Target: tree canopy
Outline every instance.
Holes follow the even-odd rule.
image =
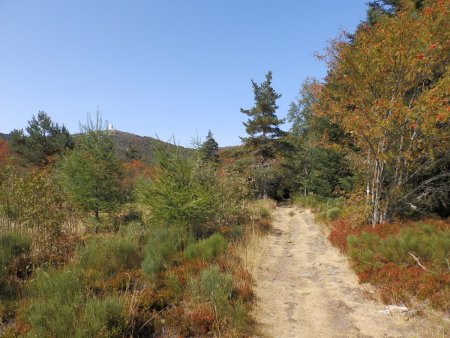
[[[367,175],[366,186],[368,198],[372,207],[372,223],[376,224],[390,220],[394,209],[403,208],[430,193],[430,183],[449,175],[448,171],[436,175],[420,183],[420,188],[410,185],[417,177],[435,165],[435,161],[449,151],[447,145],[449,117],[448,104],[448,90],[450,83],[448,65],[450,57],[448,25],[449,19],[449,10],[444,2],[430,2],[418,13],[412,3],[404,1],[402,9],[393,16],[382,16],[376,26],[358,30],[351,42],[340,40],[334,42],[327,57],[329,68],[328,76],[320,91],[319,101],[314,108],[316,115],[327,117],[351,136],[360,150],[361,160],[365,162]]]
[[[51,162],[54,156],[74,147],[74,142],[67,129],[64,125],[60,127],[56,122],[55,124],[45,112],[40,111],[36,118],[34,115],[26,128],[26,134],[23,129],[15,130],[11,133],[10,145],[12,150],[22,156],[26,163],[38,165],[46,165]]]

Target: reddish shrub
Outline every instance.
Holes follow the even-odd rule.
[[[332,229],[329,234],[328,238],[331,243],[335,246],[339,248],[341,252],[346,253],[348,248],[347,247],[347,237],[357,233],[357,231],[351,227],[352,226],[343,220],[340,219],[332,222]]]
[[[188,314],[189,326],[192,335],[196,336],[197,335],[204,335],[212,331],[216,317],[214,312],[209,304],[195,304],[191,310]]]

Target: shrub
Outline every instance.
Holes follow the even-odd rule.
[[[356,264],[355,266],[358,271],[362,271],[367,269],[379,267],[380,263],[376,259],[377,250],[380,244],[380,239],[378,236],[365,232],[358,236],[351,235],[347,238],[348,248],[348,254]]]
[[[34,280],[29,284],[28,291],[30,298],[30,304],[23,318],[30,326],[29,337],[80,337],[119,336],[125,324],[122,313],[123,305],[118,297],[108,297],[104,299],[88,298],[85,293],[85,289],[82,280],[82,272],[78,269],[71,270],[67,268],[62,270],[53,269],[38,272]]]
[[[182,247],[183,243],[187,240],[187,236],[183,229],[178,229],[166,227],[162,227],[154,226],[149,231],[147,242],[144,248],[144,258],[141,265],[142,269],[148,276],[166,269],[172,265],[172,260],[178,250]]]
[[[229,313],[231,305],[228,300],[231,296],[233,287],[233,280],[231,274],[220,272],[218,267],[213,266],[201,271],[199,278],[191,280],[191,291],[195,300],[199,303],[211,302],[212,306],[217,312],[219,318],[224,317]]]
[[[333,245],[339,248],[340,252],[347,253],[347,240],[348,236],[356,233],[356,231],[352,228],[350,224],[349,224],[343,220],[337,220],[332,223],[332,228],[329,234],[328,238]]]
[[[341,214],[341,209],[337,207],[334,207],[327,210],[326,217],[328,221],[333,221],[337,219]]]
[[[83,311],[80,317],[80,323],[82,324],[77,326],[75,336],[78,337],[97,337],[101,336],[110,337],[121,337],[125,326],[125,320],[122,313],[124,307],[122,301],[116,296],[110,296],[104,299],[90,298],[86,303]]]
[[[23,277],[28,274],[27,268],[31,262],[27,257],[30,251],[31,243],[31,238],[25,234],[13,232],[9,232],[0,235],[0,293],[4,293],[8,288],[4,284],[8,276]]]
[[[44,170],[32,170],[24,174],[17,174],[18,170],[13,170],[9,173],[6,184],[0,184],[0,212],[6,219],[15,223],[22,227],[40,229],[34,233],[40,237],[47,235],[53,235],[59,233],[68,213],[64,200],[64,196],[61,188],[52,173]]]
[[[79,258],[79,263],[82,268],[86,270],[94,270],[104,277],[110,277],[118,272],[122,270],[129,270],[138,267],[140,262],[140,255],[137,246],[129,239],[118,237],[112,237],[110,238],[97,238],[90,240],[86,246],[80,251]]]
[[[169,297],[173,299],[177,303],[181,298],[183,291],[183,286],[180,281],[179,277],[176,274],[172,273],[168,273],[165,277],[164,283],[169,293]]]
[[[156,150],[157,164],[155,177],[151,180],[147,180],[141,179],[137,185],[137,196],[139,201],[149,206],[151,210],[150,219],[153,225],[161,225],[180,226],[193,231],[193,226],[203,225],[217,217],[219,210],[219,197],[214,174],[208,169],[203,168],[198,162],[175,149],[165,149],[161,148]]]
[[[184,252],[185,257],[189,259],[202,259],[206,261],[209,261],[223,253],[224,253],[227,247],[227,242],[221,234],[217,233],[206,239],[200,240],[198,242],[188,245]]]
[[[79,324],[77,320],[77,314],[84,301],[83,286],[81,282],[81,272],[78,270],[59,270],[51,269],[47,271],[40,271],[29,285],[28,290],[30,298],[30,304],[25,315],[25,320],[31,327],[29,334],[37,337],[52,336],[56,337],[75,336],[76,328]]]
[[[405,226],[401,231],[396,225],[383,225],[373,228],[365,228],[363,232],[349,236],[347,242],[349,255],[361,281],[370,282],[380,287],[382,299],[387,302],[396,301],[408,303],[412,295],[422,300],[428,299],[436,307],[446,310],[450,309],[450,291],[448,287],[450,279],[450,274],[448,270],[448,257],[450,253],[450,229],[428,224],[418,223],[414,225]],[[417,258],[425,268],[418,266]]]

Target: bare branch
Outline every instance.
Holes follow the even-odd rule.
[[[428,269],[424,266],[423,266],[419,260],[415,255],[410,252],[407,253],[412,256],[417,263],[419,267],[420,267],[424,270],[431,273],[436,274],[436,272],[434,272]]]

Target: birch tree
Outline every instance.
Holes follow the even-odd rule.
[[[366,160],[368,202],[371,206],[371,221],[373,225],[390,220],[396,208],[408,206],[414,208],[411,198],[418,198],[433,182],[440,181],[448,184],[449,172],[444,170],[412,187],[410,183],[436,164],[437,159],[448,156],[449,128],[449,97],[450,81],[448,65],[450,53],[449,44],[449,7],[446,1],[427,2],[420,12],[409,2],[405,1],[400,12],[393,16],[384,16],[373,26],[361,26],[351,40],[338,39],[331,44],[326,57],[330,70],[321,91],[319,101],[314,108],[316,114],[326,116],[342,127],[344,131],[352,135]]]

